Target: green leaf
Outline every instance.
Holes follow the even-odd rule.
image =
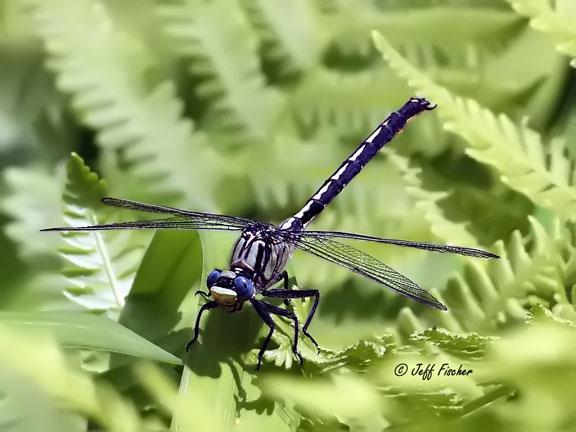
[[[388,152],[387,156],[400,173],[406,184],[408,193],[415,198],[416,203],[414,208],[422,213],[427,221],[434,236],[443,242],[454,244],[466,245],[468,247],[479,247],[476,239],[469,231],[464,223],[457,223],[448,219],[438,202],[448,196],[448,193],[444,192],[426,190],[423,186],[423,182],[419,177],[421,170],[417,168],[410,167],[408,160],[393,152]]]
[[[432,328],[419,333],[413,334],[409,339],[414,342],[428,342],[436,346],[446,353],[464,360],[473,360],[483,358],[488,350],[494,342],[495,338],[476,334],[461,334],[451,333],[443,329]]]
[[[561,313],[562,308],[572,308],[566,287],[572,286],[574,278],[574,262],[576,251],[573,241],[573,226],[553,219],[545,225],[533,218],[529,218],[531,232],[524,238],[518,230],[513,233],[507,243],[498,240],[494,246],[495,251],[501,258],[497,260],[467,261],[463,272],[452,277],[443,291],[434,293],[448,308],[448,312],[425,311],[417,316],[406,309],[397,323],[396,328],[402,339],[407,340],[414,331],[422,331],[431,326],[438,326],[453,332],[466,332],[483,334],[491,334],[502,328],[518,326],[529,317],[529,310],[532,305],[539,303],[553,307]]]
[[[0,432],[30,432],[42,430],[48,432],[80,432],[86,430],[86,421],[67,410],[63,409],[55,399],[51,397],[33,381],[14,370],[3,362],[0,371],[0,387],[2,391],[0,398]]]
[[[249,137],[265,138],[284,100],[275,89],[267,86],[261,72],[257,54],[257,39],[238,3],[219,0],[208,2],[200,2],[193,0],[180,0],[169,5],[160,6],[159,11],[164,20],[165,31],[174,43],[174,49],[190,62],[189,70],[199,82],[196,91],[200,98],[206,101],[209,113],[204,119],[204,126],[215,131],[227,130],[239,134],[247,133]]]
[[[61,220],[59,209],[59,203],[63,181],[63,170],[58,170],[55,174],[39,167],[32,166],[25,168],[11,168],[6,171],[3,176],[9,188],[9,193],[2,199],[1,206],[2,212],[10,216],[11,220],[4,228],[7,235],[17,244],[20,253],[24,258],[32,259],[37,263],[37,259],[49,257],[57,249],[58,241],[57,237],[47,235],[39,231],[43,228],[60,224]]]
[[[558,429],[567,424],[574,424],[576,417],[570,403],[572,390],[576,384],[576,378],[573,371],[576,366],[576,350],[572,341],[576,334],[576,327],[555,322],[537,322],[513,333],[497,342],[489,361],[480,365],[478,371],[482,379],[499,380],[504,381],[517,390],[517,396],[522,395],[517,401],[506,404],[504,413],[506,418],[501,420],[520,425],[522,429],[553,430]],[[545,406],[554,407],[552,411],[540,408]]]
[[[576,17],[576,12],[568,2],[558,1],[553,7],[548,1],[534,0],[507,0],[518,13],[529,18],[531,27],[550,35],[556,43],[556,47],[558,51],[572,58],[570,65],[576,68],[576,31],[575,27]]]
[[[102,149],[109,150],[108,157],[118,157],[117,151],[121,151],[120,161],[125,168],[125,181],[117,180],[118,185],[128,184],[130,193],[137,196],[151,196],[167,201],[183,198],[186,202],[209,208],[215,206],[207,163],[213,170],[218,160],[212,152],[202,150],[203,137],[193,132],[191,120],[182,118],[182,102],[176,98],[174,85],[168,81],[149,80],[152,59],[144,44],[116,25],[103,2],[99,0],[56,0],[48,4],[42,1],[26,0],[36,30],[47,50],[50,68],[55,71],[58,85],[61,91],[71,96],[71,103],[83,124],[97,131],[97,142]],[[93,32],[86,32],[86,28],[93,28]]]
[[[32,312],[28,313],[0,312],[0,323],[7,326],[34,332],[48,332],[54,335],[64,347],[78,349],[89,349],[119,353],[141,358],[175,364],[182,363],[179,359],[121,325],[102,316],[98,316],[85,313],[69,312]]]
[[[257,30],[262,40],[264,57],[270,62],[275,63],[283,74],[290,75],[298,72],[312,70],[319,62],[324,41],[325,32],[313,3],[302,0],[296,0],[289,2],[284,2],[280,0],[248,0],[242,2]]]
[[[357,73],[345,73],[326,68],[318,67],[303,77],[298,84],[290,93],[289,105],[292,116],[296,119],[298,125],[305,131],[325,131],[348,139],[352,136],[360,138],[385,118],[388,113],[405,97],[405,85],[392,71],[376,69]],[[434,148],[440,147],[436,142]],[[316,136],[316,139],[324,137]]]
[[[202,279],[203,248],[199,235],[196,231],[157,231],[139,265],[130,294],[126,299],[126,305],[120,318],[121,323],[149,340],[158,341],[166,339],[171,342],[173,349],[182,352],[190,333],[182,331],[181,327],[192,322],[192,314],[196,300],[193,294],[193,288],[197,288]],[[169,333],[180,330],[175,339],[171,339]]]
[[[495,51],[501,49],[495,42],[506,40],[518,22],[517,18],[508,10],[491,6],[487,7],[477,2],[464,2],[464,4],[450,4],[446,2],[435,4],[424,2],[417,7],[407,7],[403,4],[382,6],[369,2],[362,2],[362,8],[356,2],[342,2],[332,5],[333,11],[325,16],[326,27],[331,30],[330,40],[333,46],[342,55],[350,57],[367,56],[373,52],[368,29],[374,29],[380,32],[395,43],[401,44],[405,52],[427,51],[422,60],[427,61],[434,60],[435,55],[433,51],[438,51],[451,63],[457,59],[460,69],[473,69],[473,62],[465,62],[465,51],[476,50],[482,62],[487,53],[482,51]],[[435,47],[432,51],[428,51],[429,46]]]
[[[437,112],[445,122],[445,128],[462,136],[468,143],[467,153],[476,160],[492,165],[499,172],[501,180],[512,188],[524,194],[538,205],[552,210],[559,216],[571,219],[576,212],[576,190],[574,186],[575,171],[566,157],[566,152],[561,140],[553,142],[549,149],[544,146],[541,135],[524,125],[517,125],[505,114],[496,115],[473,100],[461,98],[435,83],[426,75],[418,70],[399,54],[381,34],[374,32],[373,37],[377,47],[394,70],[409,81],[411,86],[426,94],[433,102],[438,104]]]
[[[95,231],[91,232],[63,232],[61,236],[66,244],[60,251],[67,263],[63,272],[71,286],[65,292],[67,297],[89,309],[97,311],[120,310],[124,305],[124,297],[128,294],[135,271],[134,263],[138,260],[140,254],[138,246],[130,243],[132,233],[116,231],[112,232]],[[79,156],[73,153],[67,165],[67,174],[68,178],[64,194],[64,220],[70,226],[83,226],[99,224],[105,222],[102,214],[105,209],[100,200],[106,195],[106,187],[103,181],[87,167]]]
[[[318,379],[296,380],[278,375],[271,375],[262,378],[261,385],[266,394],[277,399],[290,401],[296,405],[299,410],[314,417],[321,417],[329,419],[333,416],[339,420],[348,424],[355,424],[369,428],[382,427],[387,424],[381,416],[381,412],[378,394],[375,388],[359,376],[351,374],[342,374],[340,375],[333,375],[328,379]]]
[[[102,382],[97,381],[92,377],[75,366],[63,353],[48,332],[40,335],[25,329],[16,329],[9,324],[3,326],[0,330],[0,362],[3,370],[13,371],[36,386],[46,394],[51,396],[56,403],[65,405],[98,425],[111,432],[125,432],[131,430],[138,431],[145,430],[142,419],[138,415],[130,401],[122,397],[113,389]]]

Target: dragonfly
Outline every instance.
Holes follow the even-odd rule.
[[[198,291],[206,300],[197,313],[191,340],[186,347],[187,352],[199,337],[201,319],[204,312],[218,308],[232,313],[240,310],[248,302],[267,326],[268,331],[259,351],[256,370],[260,369],[263,357],[275,330],[274,315],[291,320],[294,326],[292,351],[302,365],[303,359],[298,350],[299,322],[297,315],[288,306],[292,299],[313,300],[301,331],[315,346],[320,347],[308,330],[320,300],[320,292],[316,289],[290,289],[286,263],[295,250],[301,250],[376,282],[410,299],[440,310],[447,310],[446,306],[417,284],[369,254],[338,240],[353,240],[482,258],[499,258],[494,254],[480,249],[378,237],[348,232],[305,230],[308,226],[382,148],[404,129],[408,122],[419,114],[437,107],[424,98],[412,97],[399,109],[391,113],[354,151],[318,189],[298,212],[277,226],[272,224],[234,216],[185,210],[115,198],[103,198],[102,203],[114,207],[163,215],[154,219],[75,227],[46,228],[42,231],[88,231],[138,229],[169,229],[231,231],[239,231],[240,235],[233,248],[228,269],[214,269],[206,276],[207,291]],[[273,304],[268,299],[284,299],[284,307]]]

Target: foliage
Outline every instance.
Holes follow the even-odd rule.
[[[142,0],[138,5],[124,0],[18,0],[0,3],[0,284],[0,431],[323,431],[352,430],[443,431],[576,430],[573,404],[576,316],[576,168],[576,114],[574,76],[576,11],[571,0],[361,0]],[[428,309],[329,265],[296,253],[289,267],[293,289],[320,288],[321,305],[310,330],[322,347],[318,350],[302,333],[298,345],[306,363],[301,367],[290,350],[294,327],[281,318],[261,372],[253,371],[266,328],[248,306],[234,315],[211,311],[203,321],[201,337],[187,354],[184,349],[202,299],[194,295],[212,268],[225,266],[234,237],[226,233],[168,232],[38,232],[42,228],[138,219],[138,214],[106,208],[99,200],[108,195],[277,222],[292,214],[367,133],[416,91],[439,106],[411,123],[324,212],[314,227],[483,248],[499,254],[500,260],[475,260],[378,245],[359,245],[432,291],[450,309],[445,312]],[[293,300],[291,307],[303,323],[312,304]],[[473,371],[464,375],[444,375],[445,366]],[[428,364],[435,368],[429,380],[422,374]],[[407,374],[396,376],[403,363]]]
[[[525,0],[510,0],[511,4],[518,13],[530,18],[530,24],[536,29],[550,34],[557,43],[556,47],[558,51],[571,57],[571,65],[576,68],[576,31],[572,26],[571,21],[576,15],[576,10],[572,2],[566,1],[557,1],[555,5],[543,1]]]

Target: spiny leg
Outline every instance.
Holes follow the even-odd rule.
[[[279,307],[265,302],[261,302],[269,313],[275,314],[281,316],[291,319],[294,323],[294,329],[295,331],[293,345],[293,351],[299,360],[300,364],[303,365],[303,359],[298,350],[298,332],[299,328],[298,319],[294,312],[289,310],[283,309]]]
[[[281,281],[283,281],[284,288],[282,289],[286,290],[290,290],[288,273],[285,269],[273,279],[268,286],[270,286],[275,284]]]
[[[263,356],[268,344],[275,329],[275,324],[272,318],[266,309],[263,303],[259,301],[254,299],[250,299],[250,301],[257,313],[268,326],[269,330],[264,342],[262,345],[258,354],[258,364],[255,370],[259,370],[261,366]]]
[[[283,280],[283,284],[284,286],[285,287],[280,290],[290,290],[289,280],[288,273],[285,269],[273,279],[268,286],[270,286],[274,285],[282,280]],[[283,301],[286,306],[290,306],[290,299],[285,297]]]
[[[199,330],[201,317],[203,312],[206,310],[208,310],[216,308],[219,304],[215,301],[210,301],[212,302],[205,303],[200,309],[197,315],[196,321],[194,329],[194,335],[193,337],[186,346],[186,351],[188,351],[191,346],[197,339],[199,335]]]
[[[302,330],[303,333],[319,348],[318,344],[313,337],[309,334],[307,330],[316,311],[317,307],[319,303],[320,295],[319,291],[315,289],[303,290],[290,290],[276,289],[274,290],[263,291],[262,295],[268,297],[288,299],[299,298],[303,298],[314,297],[314,302],[308,315]]]

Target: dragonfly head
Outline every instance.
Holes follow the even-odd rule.
[[[215,269],[207,276],[207,286],[212,296],[221,306],[230,307],[238,305],[249,299],[253,298],[255,294],[255,289],[253,281],[251,279],[229,270],[225,271]]]

